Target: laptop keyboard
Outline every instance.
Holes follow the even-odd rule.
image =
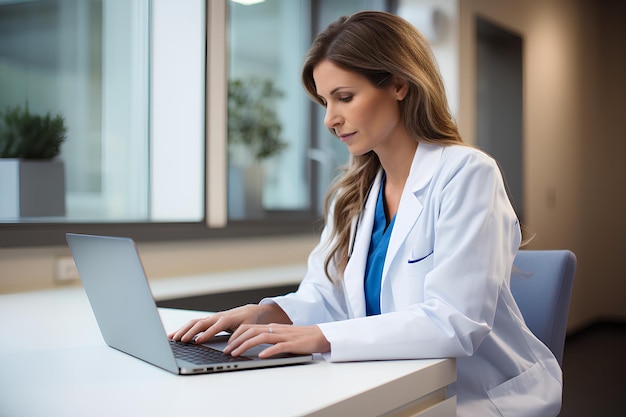
[[[185,343],[170,340],[170,345],[175,356],[179,358],[195,364],[201,364],[227,362],[235,362],[248,361],[253,359],[246,357],[228,355],[219,350],[211,348],[206,345]]]

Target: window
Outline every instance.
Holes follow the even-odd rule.
[[[62,115],[68,132],[59,157],[64,166],[64,212],[24,217],[18,210],[0,215],[0,246],[63,244],[65,231],[129,235],[141,240],[233,236],[261,233],[285,233],[312,230],[312,221],[320,216],[323,196],[337,166],[346,162],[347,151],[323,129],[322,114],[307,98],[300,83],[299,70],[313,34],[338,17],[362,9],[388,9],[388,1],[269,0],[248,6],[239,1],[107,0],[38,0],[0,2],[0,112],[27,106],[30,114]],[[245,95],[253,95],[254,88],[263,88],[264,100],[257,101],[269,129],[279,130],[278,141],[260,153],[234,138],[237,88]],[[222,63],[228,88],[214,88]],[[210,42],[223,48],[223,63],[214,57]],[[9,176],[0,168],[0,194],[6,190]],[[226,22],[225,38],[211,31]],[[266,94],[272,87],[276,94],[270,100]],[[228,107],[230,114],[219,108],[219,102]],[[39,207],[50,205],[46,199]]]
[[[58,190],[65,196],[65,212],[53,219],[44,212],[37,218],[23,219],[18,209],[15,217],[4,215],[6,221],[115,222],[179,221],[201,221],[203,216],[203,146],[204,22],[202,1],[187,1],[183,7],[163,1],[51,0],[28,2],[14,2],[0,6],[3,10],[0,27],[4,28],[1,40],[0,88],[3,92],[0,102],[0,109],[28,106],[30,113],[61,115],[67,127],[67,137],[59,157],[63,161],[65,172],[65,187]]]
[[[301,84],[300,69],[313,35],[342,15],[348,15],[362,9],[390,9],[386,1],[356,0],[338,2],[333,0],[307,1],[266,0],[249,5],[244,1],[228,1],[228,37],[229,121],[228,216],[230,220],[261,218],[271,216],[273,212],[298,211],[321,213],[326,189],[336,173],[336,168],[346,162],[348,157],[347,149],[323,128],[323,113],[307,96]],[[262,98],[254,103],[246,102],[247,106],[257,108],[257,117],[274,111],[276,118],[264,117],[263,121],[270,126],[274,123],[281,127],[277,142],[265,141],[266,147],[277,151],[266,158],[254,158],[255,150],[259,148],[259,142],[243,145],[235,133],[239,124],[251,123],[249,108],[239,112],[236,107],[242,99]],[[268,91],[276,95],[268,98]]]
[[[309,101],[303,93],[299,75],[300,65],[310,43],[311,35],[310,3],[306,1],[267,0],[253,5],[243,5],[234,1],[228,2],[228,78],[229,82],[228,153],[229,157],[228,186],[228,218],[232,220],[264,217],[269,212],[278,210],[289,211],[309,210],[311,199],[309,190],[310,178],[310,160],[308,156],[310,145],[310,110]]]

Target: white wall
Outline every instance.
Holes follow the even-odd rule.
[[[397,13],[414,25],[429,41],[438,64],[445,85],[448,102],[452,114],[457,116],[459,108],[459,40],[458,21],[459,7],[458,0],[399,0]]]
[[[166,243],[140,243],[138,247],[146,273],[150,279],[155,279],[207,274],[228,271],[279,266],[305,265],[308,254],[314,247],[318,240],[317,236],[311,234],[302,236],[276,237],[264,237],[244,239],[229,239],[209,241],[204,240]],[[54,288],[62,285],[55,282],[54,273],[56,260],[61,257],[70,255],[68,247],[44,247],[25,249],[0,249],[0,294]],[[78,281],[68,285],[79,285]]]
[[[521,34],[524,40],[524,166],[526,227],[536,236],[528,248],[539,249],[567,248],[574,251],[579,259],[568,328],[575,328],[597,319],[605,318],[626,320],[626,284],[623,260],[626,249],[625,193],[626,175],[624,132],[626,128],[624,114],[626,110],[625,91],[626,56],[623,52],[622,40],[626,37],[623,21],[626,17],[624,2],[591,2],[584,0],[528,0],[524,1],[460,0],[461,80],[461,102],[459,118],[462,134],[473,143],[476,129],[475,18],[480,15]]]

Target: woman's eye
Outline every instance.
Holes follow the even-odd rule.
[[[344,102],[350,102],[352,100],[352,96],[343,96],[345,97],[341,97],[340,96],[339,101]]]

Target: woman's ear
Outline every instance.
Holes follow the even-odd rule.
[[[395,77],[394,82],[395,95],[397,100],[400,101],[404,100],[408,92],[408,82],[404,79],[400,79],[402,78]]]

